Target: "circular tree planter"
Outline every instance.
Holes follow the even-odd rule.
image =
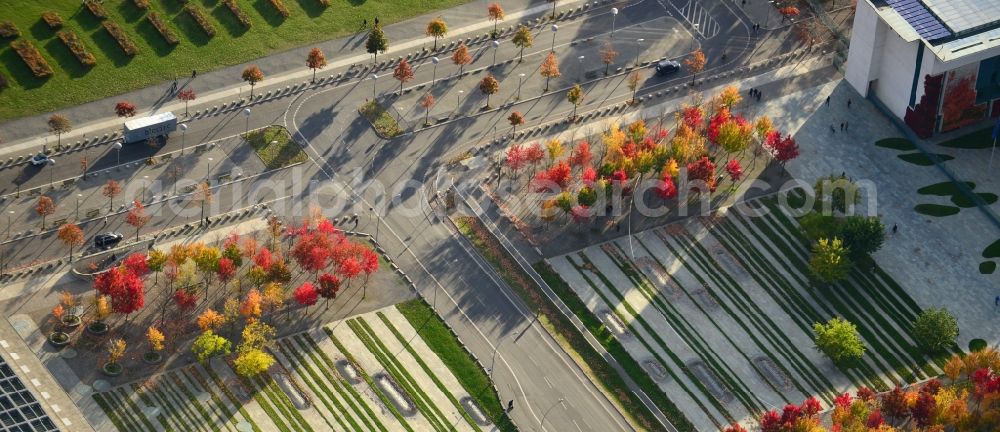
[[[56,347],[60,348],[66,346],[70,341],[69,335],[66,332],[57,331],[50,334],[48,338],[49,343]]]
[[[75,330],[79,326],[80,326],[82,322],[80,317],[76,315],[70,314],[66,314],[61,318],[61,322],[64,328],[71,331]]]
[[[88,333],[98,336],[104,335],[109,331],[109,327],[106,323],[99,321],[94,321],[88,325],[86,329]]]
[[[113,377],[120,376],[123,372],[123,368],[120,364],[114,363],[109,363],[102,366],[102,371],[105,375]]]
[[[158,364],[162,362],[162,355],[158,352],[151,351],[144,353],[143,357],[143,361],[148,364]]]

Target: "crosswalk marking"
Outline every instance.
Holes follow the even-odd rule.
[[[693,0],[689,0],[686,4],[680,8],[680,12],[684,19],[693,25],[697,25],[697,32],[705,39],[709,39],[719,34],[721,27],[708,11]]]

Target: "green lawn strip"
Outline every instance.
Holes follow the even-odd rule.
[[[402,133],[402,132],[395,118],[379,103],[375,99],[367,102],[359,108],[359,112],[369,121],[378,135],[384,138],[391,138]]]
[[[306,161],[308,158],[299,144],[292,139],[290,133],[285,127],[272,125],[259,130],[250,132],[246,137],[247,141],[261,159],[267,169],[276,169],[297,163]]]
[[[567,317],[562,314],[559,310],[518,266],[509,255],[494,253],[503,250],[496,239],[480,226],[483,236],[473,228],[479,221],[472,218],[455,218],[454,222],[459,230],[492,266],[497,273],[525,303],[529,309],[539,315],[539,321],[549,334],[553,336],[592,380],[600,384],[604,394],[615,401],[622,412],[635,422],[643,427],[651,429],[661,429],[651,411],[633,395],[624,380],[590,344]],[[686,432],[694,430],[693,425],[684,417],[670,420],[674,427]]]
[[[123,397],[128,397],[119,394],[119,388],[103,393],[103,395],[107,400],[110,410],[114,412],[119,418],[121,422],[125,427],[122,431],[142,431],[142,427],[141,420],[135,417],[135,413],[131,411],[130,407],[123,402]]]
[[[913,382],[917,379],[914,375],[915,370],[899,358],[905,358],[905,350],[898,349],[893,343],[894,339],[885,332],[894,333],[898,339],[899,335],[891,328],[885,328],[862,318],[856,310],[865,308],[870,311],[875,308],[870,304],[856,308],[845,304],[835,292],[827,287],[815,287],[804,275],[809,274],[808,266],[794,245],[787,242],[787,238],[776,232],[771,222],[761,220],[770,218],[750,218],[749,222],[776,247],[783,252],[782,256],[798,272],[790,271],[789,275],[793,278],[798,286],[813,288],[807,291],[821,307],[827,308],[829,316],[840,315],[857,326],[858,331],[870,344],[870,348],[880,356],[869,356],[876,364],[885,362],[878,367],[894,371],[906,382]],[[882,318],[877,316],[875,321],[879,321],[888,326]],[[853,303],[850,298],[846,301]]]
[[[146,392],[145,387],[133,382],[130,386],[146,407],[157,407],[156,403],[154,402]],[[167,421],[161,408],[160,411],[156,416],[157,421],[163,426],[164,430],[169,431],[174,430]]]
[[[218,408],[225,421],[227,429],[234,429],[237,423],[236,413],[231,411],[225,403],[216,393],[198,371],[198,366],[191,366],[186,368],[186,374],[182,377],[186,380],[195,388],[200,388],[208,394],[212,401]]]
[[[584,271],[583,267],[577,264],[571,256],[567,255],[566,259],[578,272],[585,281],[590,285],[593,292],[599,296],[605,304],[609,306],[609,310],[617,316],[631,333],[664,368],[676,384],[681,387],[715,425],[721,429],[724,425],[718,421],[697,395],[683,382],[670,365],[674,364],[695,387],[700,391],[703,396],[725,419],[726,423],[735,421],[722,402],[717,399],[688,367],[645,322],[631,307],[619,297],[618,302],[635,318],[633,321],[616,310],[612,301],[601,291]],[[656,342],[671,361],[666,361],[634,327],[637,322],[649,336]],[[606,287],[610,284],[598,273],[594,273]],[[610,293],[617,294],[615,290],[609,289]]]
[[[245,388],[252,393],[253,398],[268,416],[273,424],[282,432],[291,432],[287,424],[290,420],[283,419],[276,410],[281,410],[277,407],[272,407],[268,396],[264,394],[264,390],[260,389],[252,382],[248,378],[237,375],[238,379]]]
[[[290,425],[297,430],[302,430],[313,431],[312,426],[304,419],[284,392],[277,385],[271,374],[264,373],[255,377],[255,381],[265,391],[272,401],[289,419]]]
[[[811,363],[800,364],[801,357],[796,357],[783,345],[758,321],[753,318],[747,318],[756,329],[751,329],[730,306],[718,296],[715,290],[706,290],[706,293],[716,299],[716,303],[737,323],[757,346],[789,379],[802,394],[810,394],[815,393],[803,387],[788,371],[782,361],[758,338],[758,334],[763,336],[811,386],[815,388],[820,397],[830,404],[833,400],[834,386],[828,381],[817,379],[823,375],[814,372]],[[704,272],[699,272],[692,264],[690,273],[703,284],[706,284],[700,274],[704,274],[714,281],[714,286],[739,308],[755,311],[760,318],[766,316],[754,302],[746,302],[733,293],[739,288],[726,270],[721,267],[702,247],[697,241],[685,235],[683,238],[688,241],[685,250],[695,263]],[[681,256],[666,240],[661,242],[683,263]],[[637,238],[638,242],[647,252],[650,257],[656,258],[652,251],[648,248],[641,238]],[[752,366],[762,377],[766,377],[765,373],[759,369],[755,363],[750,361]],[[701,305],[695,302],[696,306],[707,316]],[[665,273],[666,269],[662,262],[657,261]],[[727,334],[719,330],[728,340],[732,340]],[[816,378],[810,372],[816,373]],[[781,390],[775,389],[781,395]],[[683,247],[679,243],[676,247]],[[770,384],[770,380],[764,379]]]
[[[124,387],[118,387],[117,391],[121,393],[122,402],[133,414],[143,426],[149,430],[155,431],[155,427],[143,413],[142,411],[130,398]]]
[[[738,229],[731,217],[716,226],[719,240],[748,271],[750,275],[772,298],[806,334],[812,334],[812,323],[817,321],[818,315],[812,307],[804,299],[798,291],[789,286],[789,282],[774,268],[772,261],[763,256],[762,252],[751,246],[752,242]],[[857,387],[863,387],[865,381],[873,388],[881,390],[888,390],[888,386],[875,374],[873,369],[862,363],[858,372],[837,365],[840,370],[848,376]]]
[[[758,341],[756,334],[762,335],[787,361],[816,391],[807,393],[796,381],[795,386],[804,394],[818,393],[821,398],[831,403],[838,392],[836,388],[798,348],[778,325],[760,307],[711,253],[689,233],[685,233],[684,237],[687,241],[687,251],[708,277],[714,279],[720,291],[736,305],[735,309],[723,302],[718,302],[745,330],[761,349],[791,379],[783,363],[778,361],[776,356],[771,353],[764,344]],[[744,310],[743,317],[753,325],[754,329],[750,329],[736,314],[737,310]],[[718,238],[714,229],[712,233],[713,238]],[[709,293],[715,297],[714,292]]]
[[[280,417],[271,417],[277,420],[280,419],[283,424],[295,431],[301,430],[297,424],[293,415],[289,410],[289,407],[282,403],[278,397],[273,395],[268,385],[259,377],[245,378],[247,382],[255,391],[255,396],[262,395],[261,399],[266,399],[268,404],[271,408]]]
[[[624,347],[607,327],[590,311],[579,297],[558,274],[545,262],[538,262],[533,267],[556,294],[581,321],[584,325],[647,395],[666,417],[680,431],[693,431],[694,427],[679,409]]]
[[[298,374],[327,410],[331,414],[338,425],[347,429],[354,430],[363,430],[347,413],[345,409],[333,395],[327,386],[320,379],[312,369],[298,353],[292,353],[290,347],[284,346],[291,342],[285,341],[278,341],[277,346],[279,350],[284,356],[290,360],[294,358],[293,367],[294,371]],[[338,415],[338,411],[344,412],[347,422]],[[327,421],[332,430],[335,427]]]
[[[465,409],[455,397],[445,386],[425,362],[420,357],[409,343],[382,312],[377,312],[377,316],[396,338],[400,344],[404,347],[411,356],[420,366],[427,376],[431,379],[442,394],[444,394],[471,427],[477,431],[482,430],[466,411]],[[361,321],[367,326],[367,322]]]
[[[385,407],[391,411],[393,415],[407,431],[415,432],[405,419],[379,387],[374,383],[372,379],[334,335],[332,331],[328,327],[324,327],[324,330],[328,335],[330,339],[341,353],[353,364],[357,371],[378,396]],[[314,348],[318,350],[318,346],[313,340],[309,339]]]
[[[126,424],[123,419],[119,415],[120,411],[111,406],[109,401],[104,400],[108,396],[105,396],[101,393],[94,393],[92,396],[97,404],[104,412],[115,427],[121,432],[132,430],[138,430],[126,426]]]
[[[297,355],[307,356],[321,373],[326,378],[343,401],[349,406],[351,411],[366,425],[364,429],[371,430],[377,429],[383,432],[388,430],[377,415],[372,410],[365,399],[347,382],[343,379],[332,360],[322,351],[317,348],[306,349],[312,339],[303,333],[295,337],[294,343],[289,342],[287,346]],[[344,415],[350,420],[349,413]],[[302,353],[298,352],[301,346]]]
[[[155,387],[146,387],[151,397],[157,400],[161,408],[166,414],[166,420],[173,423],[177,430],[186,431],[195,429],[186,423],[184,417],[183,412],[179,412],[179,408],[174,403],[166,392],[166,390],[162,388],[165,384],[158,382]],[[164,379],[161,376],[160,380]]]
[[[180,412],[186,419],[188,424],[192,426],[192,429],[203,431],[211,430],[207,424],[211,422],[211,417],[207,416],[202,416],[192,408],[192,401],[182,396],[178,390],[174,389],[172,384],[169,380],[170,371],[160,376],[160,380],[157,384],[157,388],[162,390],[161,394],[166,398],[172,399],[173,403],[178,407]]]
[[[697,355],[702,358],[715,375],[721,380],[752,415],[764,410],[767,404],[760,400],[736,375],[732,369],[708,344],[700,332],[694,331],[690,323],[671,305],[663,300],[657,289],[651,286],[647,278],[643,276],[628,262],[619,255],[605,251],[605,253],[647,301],[655,309],[663,316],[666,322]],[[723,332],[716,326],[720,332],[740,355],[753,366],[753,364],[741,349]],[[620,294],[622,301],[626,301],[625,294],[617,287],[612,287]],[[689,300],[701,310],[700,306],[682,289]],[[621,250],[616,243],[610,243],[620,254]],[[670,274],[671,279],[680,286],[681,284]]]
[[[509,432],[517,431],[517,428],[510,419],[495,390],[489,377],[472,356],[461,344],[458,338],[423,298],[396,304],[396,309],[403,315],[429,348],[448,368],[465,390],[499,430]],[[386,323],[388,327],[396,333],[395,327]],[[380,311],[379,316],[387,320]]]
[[[210,422],[212,429],[215,432],[219,431],[221,427],[225,425],[225,419],[222,419],[221,425],[213,418],[215,418],[200,402],[185,384],[181,380],[177,375],[182,372],[179,372],[166,374],[170,377],[171,381],[187,399],[188,404],[194,407],[201,416],[208,422]]]
[[[397,361],[395,357],[381,342],[361,319],[348,319],[347,324],[388,373],[411,397],[413,401],[435,429],[441,431],[454,430],[434,402],[423,390],[402,364]]]
[[[913,315],[903,315],[904,305],[883,294],[884,289],[865,283],[869,280],[863,277],[862,272],[856,268],[850,273],[855,276],[839,283],[850,295],[846,296],[837,296],[828,289],[822,289],[829,300],[838,301],[842,298],[856,306],[850,310],[858,310],[860,315],[870,316],[869,320],[878,323],[873,327],[889,333],[888,342],[893,342],[909,356],[913,364],[908,366],[914,373],[917,379],[921,379],[940,374],[928,362],[928,360],[912,341],[909,331],[911,323],[917,317]],[[784,217],[783,213],[776,207],[772,207],[774,226],[784,225],[785,234],[797,235],[802,244],[808,244],[795,223]],[[878,309],[862,304],[863,299],[871,299],[878,305]],[[895,324],[886,321],[885,315],[892,317]],[[866,285],[864,291],[858,288],[855,283]],[[808,252],[803,248],[799,248],[800,256]],[[907,361],[904,356],[902,360]]]
[[[225,384],[217,374],[209,365],[203,368],[210,378],[215,384],[238,409],[242,417],[251,424],[254,432],[262,432],[254,419],[250,417],[243,404],[232,392]]]

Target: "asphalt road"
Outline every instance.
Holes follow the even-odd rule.
[[[283,123],[305,143],[312,163],[250,181],[218,187],[210,214],[263,201],[280,208],[276,212],[293,218],[307,213],[307,200],[326,208],[329,216],[363,213],[358,229],[379,233],[381,242],[468,346],[491,370],[502,399],[516,401],[512,417],[522,430],[583,431],[630,430],[623,418],[543,329],[508,288],[462,238],[449,229],[426,203],[441,184],[425,185],[426,180],[435,178],[442,156],[481,143],[507,131],[506,116],[514,109],[526,114],[528,125],[565,118],[573,107],[565,101],[565,89],[581,78],[587,95],[582,111],[630,99],[624,73],[604,78],[593,41],[608,37],[610,10],[602,6],[576,21],[561,24],[553,43],[551,31],[542,30],[520,64],[502,62],[517,57],[517,50],[506,40],[495,53],[500,64],[490,70],[503,82],[500,94],[491,97],[491,106],[515,102],[518,86],[522,96],[515,105],[496,110],[479,110],[484,101],[475,86],[485,71],[454,80],[458,68],[445,58],[435,67],[428,63],[416,64],[416,77],[405,86],[424,88],[398,97],[392,94],[399,86],[388,71],[381,72],[386,78],[356,80],[253,106],[249,127]],[[743,60],[756,43],[736,12],[720,1],[701,1],[695,9],[687,1],[643,0],[622,8],[616,19],[615,47],[621,54],[615,65],[631,63],[632,54],[645,61],[664,56],[678,58],[701,46],[709,59],[706,71],[723,69]],[[239,112],[192,121],[185,135],[174,134],[161,149],[130,145],[119,153],[107,147],[88,156],[95,170],[204,142],[220,140],[243,132],[248,124]],[[417,94],[430,89],[431,80],[437,80],[432,90],[440,101],[432,117],[448,116],[452,120],[387,141],[381,140],[356,113],[357,107],[374,93],[384,104],[391,104],[403,120],[419,126],[423,111],[414,108]],[[41,185],[80,174],[78,160],[47,167],[0,170],[0,194]],[[200,217],[198,204],[182,197],[148,207],[156,215],[142,233],[196,222]],[[9,241],[2,249],[21,263],[47,260],[67,253],[51,233],[43,237]],[[552,80],[549,92],[541,92],[545,80],[538,76],[538,63],[553,45],[560,57],[564,77]],[[123,214],[110,216],[107,228],[101,219],[84,224],[88,239],[101,230],[118,229],[130,236],[135,232],[123,224]],[[646,76],[640,92],[675,84],[691,78],[683,71],[673,77]],[[479,69],[492,64],[493,48],[475,52],[476,62],[466,69]],[[313,181],[329,185],[331,179],[342,185],[317,191],[306,188]],[[25,212],[23,207],[5,203],[7,209]],[[366,208],[377,207],[377,220]],[[453,92],[464,87],[464,96]]]

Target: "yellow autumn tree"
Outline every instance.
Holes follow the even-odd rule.
[[[147,330],[146,336],[150,346],[150,350],[157,353],[165,348],[163,344],[165,338],[162,332],[158,330],[155,326],[150,326]]]
[[[110,304],[107,297],[96,293],[91,304],[94,306],[93,319],[98,322],[104,321],[112,312]]]
[[[738,89],[734,86],[729,85],[725,87],[718,95],[716,98],[719,105],[729,108],[731,108],[741,102],[742,98],[740,93]]]
[[[556,160],[564,153],[564,149],[560,140],[556,139],[553,139],[546,142],[545,146],[549,157],[552,162]]]

